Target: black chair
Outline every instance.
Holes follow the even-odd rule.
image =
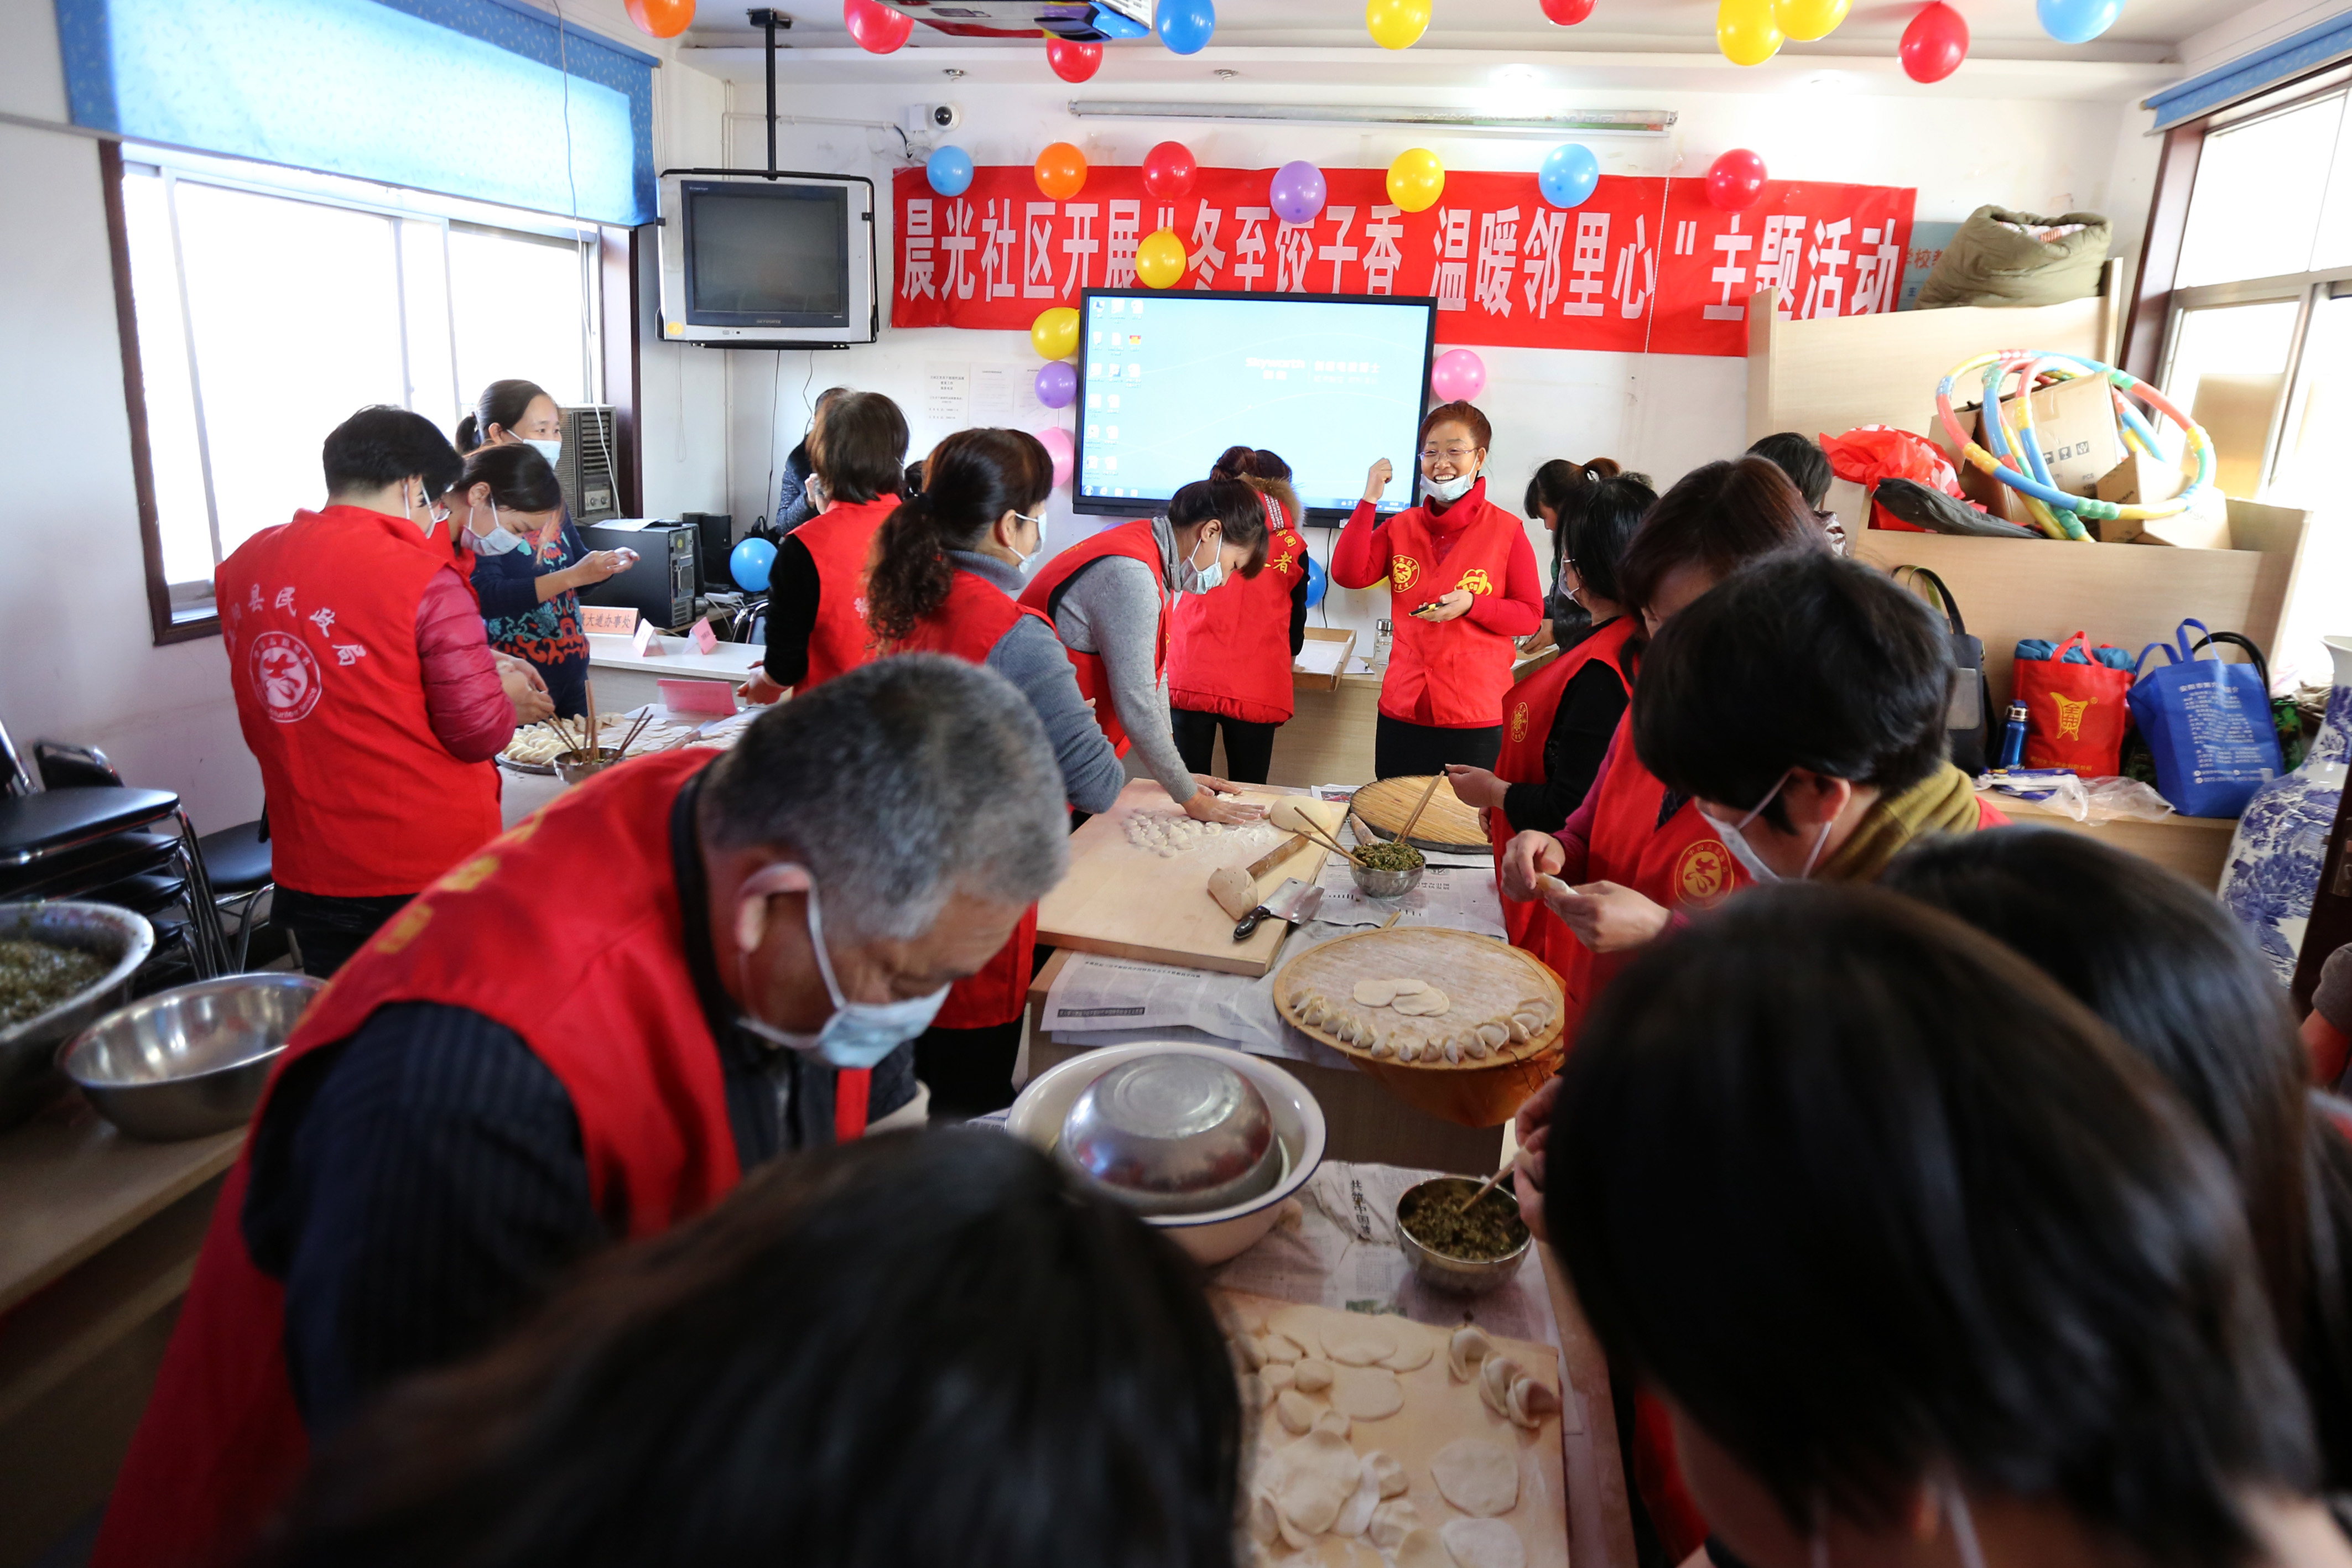
[[[247,967],[254,918],[253,912],[261,896],[274,890],[272,855],[268,841],[261,835],[265,823],[258,820],[205,835],[198,841],[198,850],[218,906],[225,909],[236,904],[238,929],[236,962],[237,973]]]

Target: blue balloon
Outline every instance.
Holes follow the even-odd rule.
[[[1328,588],[1328,574],[1321,563],[1309,555],[1307,560],[1307,584],[1305,602],[1310,608],[1320,603],[1324,598]]]
[[[734,548],[730,559],[730,575],[738,586],[748,591],[759,592],[768,590],[772,564],[777,553],[776,546],[765,538],[745,538]]]
[[[970,155],[961,148],[944,143],[931,152],[926,163],[926,172],[929,185],[940,195],[949,197],[960,195],[971,186],[975,168]]]
[[[1538,172],[1538,187],[1546,202],[1559,208],[1576,208],[1591,197],[1596,189],[1600,172],[1596,158],[1587,147],[1577,143],[1562,143],[1552,150],[1543,161]]]
[[[2037,0],[2038,19],[2047,34],[2060,41],[2078,45],[2090,41],[2106,31],[2120,17],[2124,0]]]
[[[1156,26],[1164,46],[1176,54],[1188,56],[1198,52],[1208,43],[1215,26],[1214,0],[1159,0],[1156,10]]]

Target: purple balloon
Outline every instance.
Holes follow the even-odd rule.
[[[1305,161],[1294,161],[1280,167],[1273,177],[1270,188],[1270,206],[1284,222],[1300,225],[1311,222],[1322,210],[1328,195],[1326,179],[1316,165]]]
[[[1049,408],[1060,409],[1073,402],[1078,384],[1076,370],[1066,361],[1056,361],[1046,364],[1037,372],[1034,381],[1034,391],[1041,403]]]

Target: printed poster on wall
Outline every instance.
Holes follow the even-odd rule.
[[[1748,298],[1759,287],[1777,287],[1783,318],[1813,319],[1890,311],[1896,306],[1916,193],[1912,188],[1770,181],[1755,206],[1726,214],[1707,202],[1704,179],[1602,176],[1592,197],[1573,210],[1545,203],[1532,173],[1448,172],[1442,199],[1423,213],[1405,214],[1386,199],[1384,170],[1327,170],[1328,204],[1309,225],[1281,223],[1267,204],[1271,170],[1201,169],[1191,193],[1171,203],[1147,195],[1139,167],[1094,168],[1076,199],[1044,199],[1028,166],[982,166],[961,196],[939,197],[919,168],[897,172],[895,326],[1024,330],[1044,308],[1076,305],[1084,287],[1135,287],[1134,255],[1141,236],[1169,227],[1186,242],[1187,269],[1176,288],[1436,297],[1439,343],[1744,356]]]

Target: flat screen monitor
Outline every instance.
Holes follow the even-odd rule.
[[[1360,497],[1369,465],[1386,456],[1396,471],[1380,509],[1393,513],[1412,504],[1418,434],[1433,350],[1434,298],[1099,288],[1082,295],[1074,507],[1082,514],[1137,516],[1163,506],[1181,485],[1205,477],[1216,458],[1235,444],[1272,450],[1288,462],[1309,520],[1342,521]]]

